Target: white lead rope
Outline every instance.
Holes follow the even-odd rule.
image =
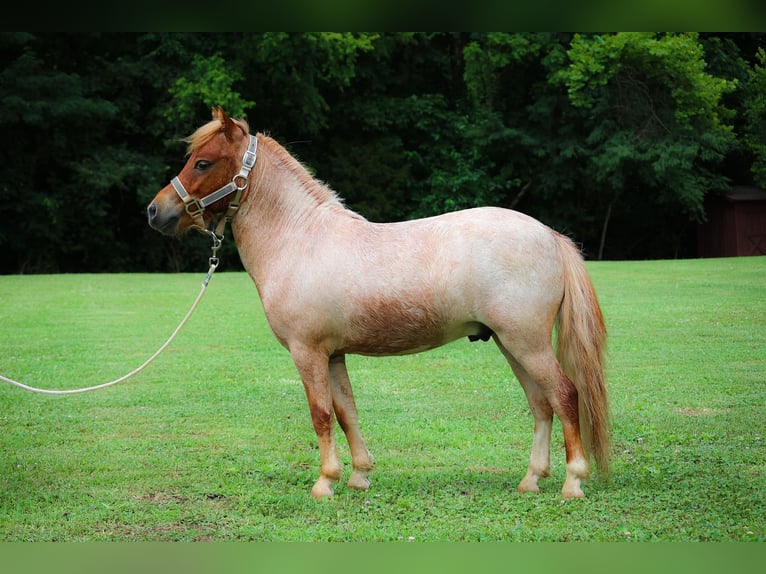
[[[205,293],[208,284],[218,264],[218,260],[214,256],[211,260],[210,264],[210,268],[202,284],[201,289],[190,309],[180,323],[167,340],[160,348],[141,365],[127,374],[119,378],[109,382],[94,386],[84,388],[64,390],[59,390],[43,389],[30,386],[24,384],[1,375],[0,379],[6,382],[28,391],[39,393],[55,395],[66,395],[93,391],[115,385],[128,379],[141,371],[157,358],[174,339],[191,316]]]

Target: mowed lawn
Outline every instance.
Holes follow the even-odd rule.
[[[169,540],[414,541],[765,541],[766,535],[766,257],[700,260],[588,263],[607,320],[614,456],[610,480],[595,477],[584,483],[585,500],[561,500],[565,456],[558,420],[554,428],[551,476],[538,495],[518,495],[515,487],[526,471],[533,425],[523,392],[493,344],[463,340],[424,354],[384,359],[349,357],[348,363],[366,440],[377,461],[369,492],[352,491],[339,483],[334,498],[316,503],[308,494],[318,471],[318,451],[302,386],[289,356],[270,333],[252,282],[244,273],[218,272],[194,317],[160,359],[130,381],[93,393],[61,397],[33,394],[0,382],[0,541],[165,541]],[[197,295],[205,266],[201,256],[200,274],[0,276],[0,373],[33,386],[56,388],[91,386],[119,377],[142,363],[171,333]],[[342,460],[350,468],[347,444],[338,430]]]

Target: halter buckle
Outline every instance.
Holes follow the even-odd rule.
[[[196,198],[187,195],[185,202],[185,211],[193,218],[195,218],[202,215],[204,211],[204,207],[200,201]]]

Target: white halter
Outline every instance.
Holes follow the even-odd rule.
[[[235,195],[227,209],[225,216],[219,223],[215,232],[217,236],[222,237],[226,223],[230,220],[239,208],[239,201],[243,190],[247,187],[249,174],[257,159],[257,137],[250,135],[249,145],[243,156],[241,168],[228,184],[200,199],[190,196],[178,177],[174,177],[170,182],[177,194],[185,205],[185,210],[192,218],[195,227],[202,231],[206,228],[202,215],[206,207],[235,192]]]

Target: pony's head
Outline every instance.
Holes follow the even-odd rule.
[[[147,208],[148,223],[151,227],[167,235],[181,235],[190,229],[204,229],[211,220],[224,213],[232,200],[231,194],[243,189],[248,178],[242,175],[243,165],[247,160],[249,149],[247,140],[252,143],[247,123],[242,120],[234,120],[219,107],[212,109],[212,120],[199,128],[186,139],[188,160],[179,174],[157,194]]]

